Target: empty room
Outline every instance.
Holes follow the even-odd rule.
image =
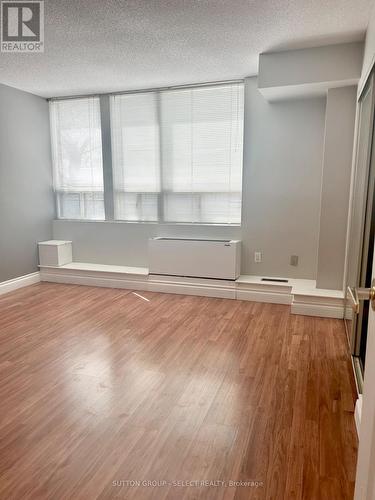
[[[237,500],[375,500],[375,0],[0,0],[0,500],[208,499]]]

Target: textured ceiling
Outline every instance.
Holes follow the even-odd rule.
[[[0,82],[18,88],[46,97],[144,88],[239,78],[257,74],[259,52],[344,42],[363,39],[372,0],[121,0],[45,0],[45,52],[41,54],[18,54],[0,53]]]

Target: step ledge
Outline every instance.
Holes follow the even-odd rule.
[[[103,273],[126,274],[148,276],[148,268],[142,267],[136,267],[113,265],[97,264],[93,263],[71,262],[73,263],[66,264],[62,266],[39,266],[40,269],[66,270],[83,271],[89,271]]]
[[[317,297],[337,299],[344,299],[344,292],[340,290],[317,289],[312,289],[308,290],[304,289],[299,289],[296,287],[292,287],[292,294],[296,297]]]
[[[59,266],[40,266],[41,276],[42,281],[103,286],[184,294],[216,297],[291,305],[291,314],[297,314],[343,318],[344,294],[341,290],[315,289],[313,280],[293,279],[288,279],[288,283],[275,283],[261,281],[262,276],[241,275],[236,281],[218,280],[206,278],[189,278],[170,276],[162,276],[149,275],[148,268],[75,262]]]
[[[149,270],[145,267],[137,267],[113,265],[79,262],[73,262],[62,266],[39,266],[40,269],[63,271],[65,270],[101,273],[130,275],[146,277],[153,281],[188,283],[204,284],[218,286],[225,286],[234,287],[238,289],[247,289],[250,291],[262,291],[266,292],[272,290],[276,293],[286,293],[298,297],[298,301],[303,297],[322,297],[336,299],[344,299],[344,292],[340,290],[318,289],[314,287],[316,281],[303,279],[288,278],[288,283],[261,281],[264,276],[248,275],[241,275],[238,279],[233,282],[227,280],[223,280],[221,285],[219,280],[207,278],[190,278],[171,276],[167,276],[149,275]],[[272,276],[268,279],[274,279]]]

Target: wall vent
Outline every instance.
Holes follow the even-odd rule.
[[[288,283],[288,281],[287,279],[277,278],[261,278],[261,281],[271,282],[275,282]]]

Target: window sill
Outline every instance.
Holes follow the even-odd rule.
[[[131,221],[111,220],[107,220],[79,219],[69,219],[61,218],[59,219],[54,219],[54,222],[94,223],[115,224],[122,224],[141,225],[164,226],[196,226],[219,227],[241,227],[241,223],[200,223],[178,222],[164,222],[142,221]]]

